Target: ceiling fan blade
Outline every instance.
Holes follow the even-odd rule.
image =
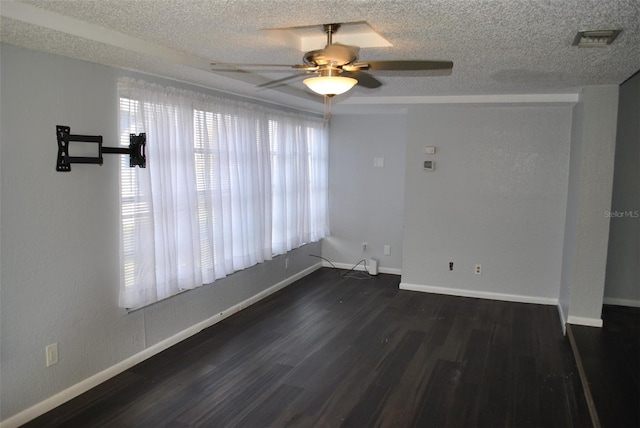
[[[377,79],[371,75],[362,71],[345,71],[339,75],[343,76],[355,78],[358,82],[358,86],[360,86],[371,89],[374,89],[382,86],[382,82]]]
[[[301,77],[306,76],[314,73],[311,71],[307,71],[305,72],[296,74],[285,77],[280,79],[274,80],[260,84],[255,87],[259,88],[270,88],[284,84],[284,83]]]
[[[313,71],[318,67],[307,65],[274,64],[247,63],[210,63],[212,67],[210,71],[231,72],[247,72],[246,68],[258,68],[258,71],[267,71],[268,68],[281,69],[295,69]],[[287,70],[274,70],[277,71],[289,71]]]
[[[301,70],[312,71],[316,71],[318,70],[318,66],[312,65],[293,65],[292,68]]]
[[[275,64],[253,63],[231,63],[215,62],[211,62],[210,65],[216,67],[228,67],[232,68],[241,67],[294,67],[290,64]]]
[[[358,68],[364,70],[370,70],[374,71],[379,70],[435,70],[452,69],[454,63],[450,61],[439,61],[417,60],[389,60],[387,61],[380,61],[360,62],[349,65],[353,68]]]

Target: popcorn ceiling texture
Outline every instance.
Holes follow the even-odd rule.
[[[362,48],[359,60],[398,59],[446,59],[455,62],[451,76],[427,76],[414,73],[393,73],[375,74],[385,85],[377,90],[358,88],[346,96],[359,97],[557,93],[577,92],[586,85],[619,84],[640,69],[640,3],[636,0],[486,0],[355,1],[279,0],[270,1],[242,0],[63,0],[57,1],[25,0],[21,3],[105,28],[206,61],[300,64],[302,54],[262,30],[337,22],[365,21],[394,45],[386,48]],[[173,78],[216,89],[304,108],[320,109],[317,103],[305,97],[301,81],[291,81],[290,86],[299,90],[284,94],[281,89],[256,91],[253,83],[242,82],[247,76],[228,73],[224,76],[188,65],[172,63],[151,53],[145,55],[109,45],[109,41],[94,41],[82,37],[40,27],[26,21],[3,17],[0,38],[6,43]],[[598,49],[580,49],[571,45],[578,30],[621,28],[622,32],[610,47]],[[284,69],[282,73],[262,73],[265,79],[281,79],[293,70]]]

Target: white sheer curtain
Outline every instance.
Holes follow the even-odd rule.
[[[147,132],[147,169],[129,168],[124,155],[121,171],[121,203],[122,213],[121,246],[123,266],[121,281],[120,306],[130,308],[137,308],[189,289],[209,283],[230,273],[270,259],[273,254],[280,254],[306,243],[321,239],[327,232],[327,133],[320,121],[297,115],[281,113],[250,104],[220,99],[193,92],[164,87],[127,78],[119,81],[121,144],[128,145],[129,133]]]
[[[304,120],[304,124],[306,128],[306,144],[310,153],[309,162],[309,178],[308,176],[310,190],[309,219],[309,236],[307,242],[315,242],[329,235],[329,215],[328,194],[329,172],[329,147],[328,134],[324,124],[320,125],[319,123],[308,120]]]
[[[202,106],[195,111],[196,133],[196,162],[199,205],[201,209],[199,220],[201,244],[205,256],[203,265],[205,269],[204,283],[209,283],[230,273],[271,259],[271,189],[268,141],[264,141],[266,122],[261,112],[244,107],[245,112],[235,107],[209,103],[206,107]],[[248,117],[247,112],[253,113]]]
[[[274,253],[279,254],[300,246],[304,243],[317,241],[328,234],[328,209],[327,200],[328,178],[328,148],[326,131],[301,117],[288,116],[270,121],[270,136],[272,153],[273,211],[273,245]],[[319,197],[313,195],[324,195]]]
[[[127,84],[126,88],[127,98],[121,98],[121,140],[128,141],[128,133],[146,132],[148,142],[146,149],[148,159],[153,159],[152,163],[148,162],[148,168],[123,169],[122,184],[128,187],[121,192],[123,224],[122,232],[124,267],[120,299],[121,306],[136,307],[165,298],[202,282],[202,276],[199,266],[199,234],[192,215],[198,210],[195,188],[195,173],[192,160],[193,154],[193,122],[189,100],[176,91],[166,90],[162,92],[153,85]]]

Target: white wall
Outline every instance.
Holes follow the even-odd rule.
[[[382,114],[342,114],[333,116],[330,125],[330,221],[331,235],[323,240],[322,252],[324,257],[342,267],[352,266],[364,257],[378,259],[381,272],[399,273],[402,261],[402,234],[406,137],[406,110],[402,109]],[[375,158],[383,159],[383,167],[374,167]],[[390,255],[384,255],[384,245],[390,245]],[[362,252],[362,242],[368,243],[366,254]]]
[[[609,218],[605,214],[611,207],[618,100],[618,86],[589,86],[582,91],[579,103],[574,109],[573,133],[571,143],[571,155],[569,187],[569,197],[566,214],[567,226],[564,236],[564,257],[562,266],[561,303],[566,321],[570,323],[598,326],[602,326],[601,313],[603,299],[609,229]]]
[[[577,232],[578,204],[578,198],[580,185],[579,170],[580,170],[581,146],[583,135],[584,113],[584,105],[581,99],[572,109],[571,135],[570,152],[570,158],[568,178],[568,194],[565,219],[565,227],[563,237],[563,244],[561,285],[559,293],[559,304],[562,320],[562,325],[566,324],[569,311],[570,298],[573,280],[573,267],[576,254],[576,248],[575,244]]]
[[[620,86],[613,189],[605,285],[605,303],[640,307],[640,73],[636,75]]]
[[[3,45],[0,50],[1,107],[0,148],[1,253],[0,258],[0,419],[15,425],[80,391],[105,370],[112,370],[176,337],[274,285],[278,284],[318,263],[308,254],[321,252],[320,243],[308,245],[288,254],[289,269],[285,270],[283,256],[233,275],[227,278],[129,314],[117,306],[119,274],[118,243],[118,156],[106,154],[104,165],[72,165],[72,172],[55,172],[57,149],[55,125],[69,125],[73,134],[103,135],[105,146],[117,146],[117,79],[124,71],[99,65]],[[45,368],[45,345],[58,343],[59,364]]]
[[[552,303],[557,301],[560,283],[564,222],[566,206],[571,120],[571,106],[509,106],[470,105],[466,106],[425,106],[411,108],[408,119],[407,153],[404,212],[405,216],[401,288],[521,301]],[[422,165],[427,158],[435,161],[435,171],[424,171]],[[424,146],[437,146],[436,155],[425,155]],[[475,264],[482,264],[482,275],[474,274]],[[449,261],[454,263],[453,271],[449,271]]]

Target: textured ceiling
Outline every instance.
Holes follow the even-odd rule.
[[[322,111],[321,97],[310,94],[299,80],[279,88],[256,90],[255,84],[284,77],[295,71],[256,73],[214,73],[209,70],[209,62],[301,64],[302,53],[266,30],[319,24],[337,22],[366,22],[394,46],[361,49],[359,60],[404,59],[452,60],[455,65],[450,76],[429,76],[415,72],[375,73],[384,86],[377,89],[357,88],[346,95],[335,97],[335,103],[379,103],[404,97],[413,97],[576,93],[585,85],[620,84],[640,69],[640,0],[417,0],[413,1],[367,0],[321,1],[317,0],[24,0],[18,2],[0,1],[1,26],[0,41],[10,44],[167,77],[223,91],[313,111]],[[622,28],[622,32],[610,47],[585,49],[571,46],[577,30]]]

